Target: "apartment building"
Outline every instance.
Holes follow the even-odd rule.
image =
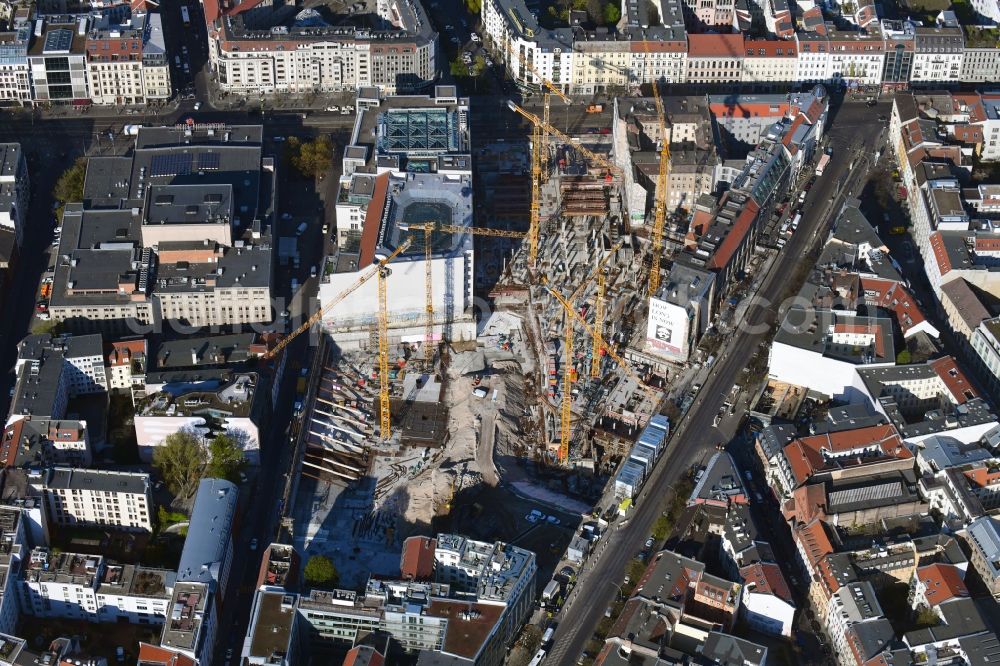
[[[91,100],[96,104],[108,105],[143,104],[155,99],[166,99],[171,95],[170,68],[159,14],[131,12],[121,20],[109,12],[91,17],[85,43],[88,86]]]
[[[175,585],[168,601],[166,614],[160,639],[160,648],[175,654],[168,656],[170,666],[181,666],[184,657],[201,666],[212,666],[219,623],[216,597],[216,593],[209,584],[198,582],[178,581]]]
[[[51,421],[56,422],[65,418],[69,399],[76,396],[105,392],[107,388],[107,380],[103,362],[102,343],[100,335],[70,336],[52,337],[46,334],[28,336],[18,344],[18,359],[15,365],[15,372],[18,378],[7,422],[8,426],[16,421],[30,419],[38,425]]]
[[[25,527],[20,507],[0,506],[0,633],[13,634],[17,626],[20,612],[19,595],[19,573],[23,567],[23,560],[28,552]]]
[[[86,104],[89,100],[86,72],[86,17],[77,21],[74,16],[58,16],[36,22],[32,43],[28,52],[32,86],[32,100],[36,103]]]
[[[94,622],[127,622],[133,624],[161,624],[167,615],[169,600],[176,581],[173,572],[130,565],[120,565],[108,562],[101,555],[85,555],[74,553],[52,553],[46,547],[31,550],[30,558],[25,564],[21,586],[21,610],[34,617],[72,619]]]
[[[971,338],[971,346],[978,358],[981,370],[980,377],[985,379],[988,384],[987,388],[995,395],[1000,395],[1000,316],[982,320],[976,328]]]
[[[962,83],[993,83],[1000,80],[1000,50],[989,44],[977,45],[973,43],[965,42],[959,78]]]
[[[28,57],[28,52],[32,37],[32,27],[29,8],[20,8],[10,32],[3,34],[0,40],[0,100],[23,105],[30,103],[33,93],[31,82],[31,67]]]
[[[220,88],[227,92],[246,95],[276,93],[342,92],[372,86],[391,94],[415,92],[429,86],[435,77],[437,36],[421,3],[404,0],[380,0],[375,7],[383,27],[374,28],[341,14],[342,23],[335,26],[306,19],[288,26],[285,14],[278,6],[237,4],[231,5],[209,0],[204,7],[208,33],[210,65]]]
[[[223,479],[206,478],[201,480],[195,498],[188,530],[178,567],[177,578],[179,582],[192,583],[203,586],[221,600],[225,597],[233,555],[233,545],[232,530],[235,519],[239,490],[237,486]]]
[[[796,80],[798,62],[797,43],[793,40],[755,40],[747,39],[744,44],[745,52],[743,63],[742,82],[751,89],[766,92],[775,92],[786,89],[789,82]]]
[[[880,33],[871,33],[836,31],[829,31],[827,36],[829,57],[827,74],[825,79],[836,85],[843,85],[848,87],[877,85],[881,83],[885,62],[885,45],[883,37]]]
[[[103,527],[148,532],[152,531],[153,506],[149,474],[59,467],[43,470],[33,479],[33,483],[42,495],[47,505],[49,518],[57,525],[69,527],[78,526]]]
[[[899,90],[908,88],[911,77],[915,47],[915,34],[916,24],[908,20],[881,20],[881,31],[885,38],[885,63],[882,75],[882,88],[886,91]]]
[[[151,392],[136,404],[134,424],[140,457],[147,462],[152,461],[155,448],[162,445],[169,435],[182,430],[193,432],[206,441],[223,434],[232,438],[242,449],[247,462],[251,464],[259,463],[260,441],[260,427],[264,424],[270,405],[266,391],[258,391],[259,376],[255,373],[237,373],[222,369],[217,380],[206,386],[194,385],[173,386],[166,390]]]
[[[148,340],[144,338],[133,338],[108,342],[104,344],[105,356],[105,365],[109,390],[128,392],[132,397],[134,405],[137,400],[145,396],[145,377],[147,369],[148,355]]]
[[[271,300],[273,250],[271,244],[272,226],[276,218],[275,160],[263,155],[261,126],[194,125],[140,128],[134,150],[129,158],[96,157],[89,160],[82,203],[67,205],[49,307],[52,318],[72,329],[118,331],[133,335],[146,333],[167,323],[192,327],[270,322],[275,315]],[[190,181],[191,174],[199,174],[196,183]]]
[[[689,84],[704,84],[714,91],[729,88],[737,88],[742,80],[746,53],[743,34],[689,34],[688,39],[687,70],[685,82]]]
[[[28,210],[30,186],[30,181],[26,161],[19,143],[5,143],[0,145],[0,228],[9,229],[14,235],[17,248],[22,247]]]
[[[982,516],[972,521],[967,525],[964,536],[964,541],[968,545],[970,554],[970,561],[988,590],[995,597],[1000,598],[1000,521],[990,516]]]
[[[917,27],[915,31],[915,46],[911,82],[913,86],[931,85],[945,83],[956,83],[961,80],[962,64],[964,53],[964,34],[961,27],[955,26]]]

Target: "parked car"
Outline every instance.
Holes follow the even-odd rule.
[[[201,106],[201,102],[195,102],[193,109],[196,111],[200,110]]]
[[[252,538],[249,545],[251,551],[255,551],[257,549],[258,543],[258,539],[256,538]]]
[[[647,549],[651,549],[654,545],[655,542],[653,537],[649,537],[646,541],[644,547]]]

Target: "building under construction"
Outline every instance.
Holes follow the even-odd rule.
[[[356,121],[350,145],[345,148],[337,208],[338,246],[336,252],[324,260],[319,297],[323,307],[358,279],[357,275],[410,239],[411,246],[393,261],[385,280],[390,343],[419,346],[425,342],[428,300],[433,309],[433,339],[470,340],[476,335],[472,309],[474,272],[472,236],[457,230],[472,227],[473,210],[472,165],[469,150],[468,101],[457,97],[452,86],[438,86],[433,96],[380,97],[359,95]],[[378,280],[370,280],[324,315],[323,326],[342,349],[372,349],[371,333],[377,322]],[[427,237],[422,229],[425,224],[450,227],[453,231],[436,231]],[[429,278],[425,244],[431,243]]]

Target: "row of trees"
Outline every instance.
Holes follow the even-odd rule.
[[[170,491],[177,497],[189,497],[194,493],[200,480],[204,478],[222,478],[235,483],[239,481],[239,475],[246,463],[243,451],[239,444],[234,438],[224,434],[218,435],[208,442],[207,448],[196,433],[182,430],[168,436],[162,445],[155,448],[153,456],[153,464]]]

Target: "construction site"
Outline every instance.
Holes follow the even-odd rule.
[[[302,397],[297,491],[288,512],[293,539],[306,555],[325,554],[335,562],[344,586],[361,586],[370,574],[392,574],[405,537],[445,529],[521,542],[555,564],[582,517],[604,498],[609,480],[647,421],[657,413],[662,394],[620,351],[642,326],[652,244],[635,236],[623,219],[620,169],[610,160],[611,136],[597,132],[569,137],[543,118],[512,104],[512,111],[535,127],[530,144],[486,143],[471,153],[466,102],[439,87],[432,98],[388,98],[360,109],[351,145],[346,147],[337,230],[354,223],[353,236],[341,236],[337,254],[326,258],[320,288],[320,310],[287,339],[320,325],[326,337]],[[541,526],[533,524],[540,507],[550,516]],[[391,142],[382,133],[396,132]]]
[[[320,310],[288,338],[321,326],[325,336],[301,401],[299,485],[290,514],[293,537],[303,553],[331,556],[345,585],[362,586],[369,573],[393,573],[403,538],[443,530],[509,541],[537,551],[541,568],[555,564],[584,514],[630,502],[667,444],[643,448],[636,441],[652,427],[664,443],[678,406],[689,404],[694,371],[712,363],[693,356],[700,339],[718,318],[719,303],[741,288],[760,262],[753,233],[795,176],[796,151],[817,133],[803,130],[821,97],[787,101],[743,167],[732,164],[732,188],[713,206],[701,195],[686,214],[670,193],[671,141],[650,141],[649,136],[669,137],[664,106],[654,85],[653,107],[642,124],[615,109],[612,128],[567,134],[550,124],[549,105],[571,103],[553,86],[546,87],[543,112],[536,114],[511,101],[509,109],[532,133],[528,144],[486,140],[472,150],[468,102],[443,85],[431,96],[361,100],[351,144],[346,147],[338,210],[339,250],[326,260],[320,287]],[[633,167],[615,153],[623,145],[636,152],[656,150],[655,182],[646,183],[647,201],[636,195]],[[623,137],[638,126],[642,142]],[[766,193],[760,204],[745,193]],[[782,139],[794,132],[798,145]],[[687,113],[687,103],[670,102]]]

